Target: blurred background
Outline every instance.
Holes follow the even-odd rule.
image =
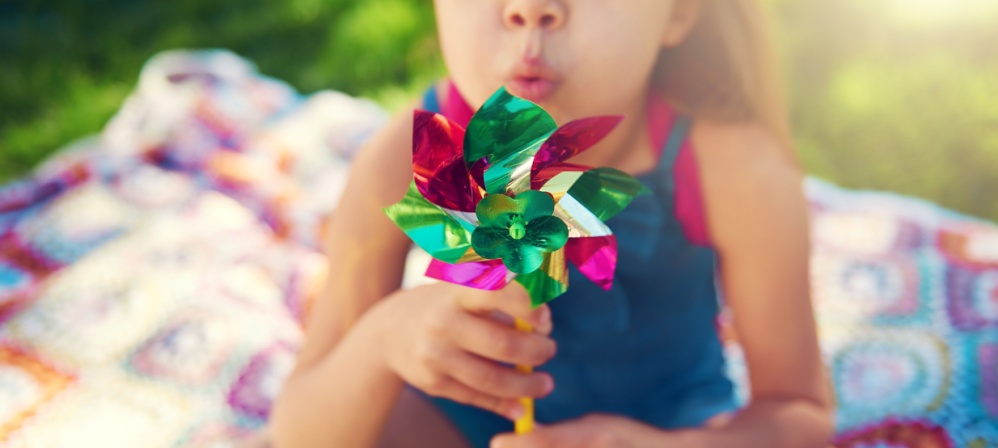
[[[0,0],[0,184],[25,175],[41,160],[70,141],[99,131],[134,87],[142,64],[159,51],[178,48],[227,48],[257,63],[262,73],[286,81],[305,94],[328,88],[371,98],[390,109],[397,109],[443,73],[435,38],[430,0],[175,0],[171,1],[129,0]],[[886,190],[924,198],[958,211],[998,221],[998,175],[998,17],[998,0],[839,0],[828,2],[801,0],[766,0],[773,17],[776,38],[783,57],[795,140],[808,173],[851,188]]]

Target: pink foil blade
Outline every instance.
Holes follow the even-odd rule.
[[[436,259],[432,259],[426,271],[426,276],[432,278],[483,290],[498,290],[507,284],[508,271],[501,259],[491,260],[480,262],[470,262],[451,264]]]
[[[570,238],[566,244],[565,249],[567,259],[577,266],[581,273],[605,290],[609,290],[612,286],[617,258],[617,244],[615,236],[609,234],[608,236],[592,237]]]
[[[459,211],[474,212],[476,204],[484,194],[472,180],[467,167],[464,163],[462,149],[465,130],[442,116],[427,111],[417,110],[414,114],[413,139],[413,164],[414,180],[419,191],[427,200],[438,206]]]

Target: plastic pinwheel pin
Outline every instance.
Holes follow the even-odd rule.
[[[500,289],[512,280],[523,285],[535,307],[554,299],[568,289],[568,261],[572,263],[588,278],[606,290],[611,288],[617,257],[616,241],[605,221],[624,209],[644,188],[636,178],[613,168],[593,168],[565,162],[603,139],[623,118],[603,116],[574,120],[559,128],[542,107],[500,89],[476,112],[465,129],[441,115],[421,110],[414,111],[413,144],[413,180],[403,200],[384,209],[387,215],[420,247],[434,257],[426,273],[430,277],[484,290]],[[518,434],[532,430],[532,400],[524,398],[527,414],[515,423]],[[517,329],[532,331],[528,323],[517,320]],[[527,372],[530,366],[517,366]]]

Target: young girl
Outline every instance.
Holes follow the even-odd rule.
[[[637,176],[654,193],[640,197],[608,224],[618,238],[619,258],[614,286],[607,293],[572,269],[568,294],[533,311],[525,291],[515,283],[493,293],[444,283],[399,290],[409,240],[381,211],[401,198],[411,179],[411,110],[404,110],[357,158],[342,202],[326,230],[331,268],[328,290],[312,309],[304,348],[273,412],[274,437],[277,447],[730,447],[797,448],[825,446],[831,431],[831,406],[823,376],[809,296],[807,211],[756,0],[435,0],[439,37],[449,76],[416,105],[464,122],[500,86],[545,108],[558,123],[595,115],[622,115],[627,118],[606,139],[571,161],[586,165],[614,167]],[[750,369],[751,402],[736,410],[716,328],[720,290],[729,308]],[[537,428],[530,435],[513,436],[511,420],[522,414],[517,397],[536,397]],[[516,332],[510,315],[533,322],[534,333]],[[536,373],[520,373],[509,364],[538,366]]]

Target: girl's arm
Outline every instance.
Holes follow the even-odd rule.
[[[825,447],[832,433],[833,403],[820,355],[810,295],[809,271],[810,249],[808,206],[802,190],[802,174],[764,131],[754,126],[701,123],[695,128],[693,137],[700,163],[709,230],[718,255],[719,277],[724,298],[732,311],[736,331],[745,353],[751,385],[751,403],[720,429],[689,432],[690,444],[682,446],[792,448]]]
[[[354,162],[344,196],[325,232],[330,267],[326,290],[310,311],[305,344],[299,355],[298,362],[274,408],[272,417],[274,442],[277,447],[333,446],[367,448],[377,443],[406,381],[432,396],[444,397],[514,418],[523,410],[518,397],[542,397],[554,387],[550,376],[544,372],[522,373],[509,365],[539,366],[554,356],[555,344],[548,336],[551,326],[548,307],[531,308],[529,295],[516,283],[495,291],[482,291],[445,282],[398,291],[409,241],[381,210],[401,198],[411,179],[411,114],[404,113],[375,138]],[[507,323],[490,318],[498,312],[526,320],[534,325],[535,333],[520,332]],[[434,442],[420,440],[416,442],[438,447]]]
[[[273,436],[276,446],[371,446],[401,390],[402,383],[372,352],[373,335],[347,333],[370,307],[399,287],[409,244],[406,238],[382,212],[383,207],[395,201],[403,195],[411,178],[411,113],[402,113],[388,124],[355,158],[341,201],[324,229],[325,248],[330,264],[325,290],[310,309],[304,345],[300,351],[296,367],[288,379],[272,413]],[[344,441],[347,445],[333,444],[330,435],[347,434],[367,435],[368,439]]]

